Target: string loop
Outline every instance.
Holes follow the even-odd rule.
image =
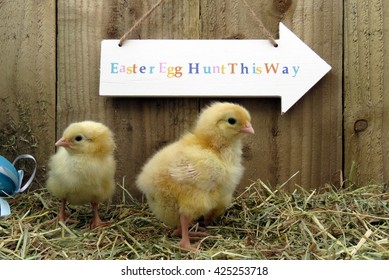
[[[253,18],[259,25],[259,27],[262,33],[270,40],[274,47],[278,47],[278,44],[275,39],[271,34],[266,28],[261,20],[256,14],[255,12],[250,6],[247,2],[246,0],[241,0],[246,7],[250,12],[250,13]]]
[[[250,6],[247,2],[246,0],[241,0],[246,7],[250,12],[250,13],[253,18],[259,25],[259,27],[263,34],[270,40],[274,47],[278,47],[278,44],[275,39],[262,23],[261,19],[257,16],[255,12]],[[136,28],[147,18],[151,15],[153,11],[161,5],[165,0],[159,0],[152,8],[143,15],[140,19],[136,21],[132,27],[121,37],[118,45],[121,47],[126,39],[127,39],[130,33]]]
[[[138,20],[135,23],[120,39],[119,44],[118,44],[120,48],[123,44],[123,43],[127,38],[132,31],[139,25],[148,17],[149,17],[152,12],[159,6],[163,3],[164,0],[160,0],[148,11]]]

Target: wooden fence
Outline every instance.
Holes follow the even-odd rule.
[[[74,121],[89,119],[105,122],[115,132],[118,145],[117,158],[118,162],[117,181],[121,183],[124,177],[126,187],[135,193],[134,180],[145,160],[158,149],[191,127],[199,111],[212,98],[107,98],[98,96],[100,45],[101,39],[119,39],[157,0],[1,0],[0,8],[0,154],[13,158],[16,154],[31,153],[38,159],[39,169],[36,185],[44,185],[47,161],[55,150],[54,143],[68,124]],[[277,35],[280,20],[329,64],[333,69],[285,114],[280,115],[280,99],[228,99],[246,106],[251,113],[256,134],[245,141],[244,160],[246,172],[241,184],[243,188],[258,179],[275,186],[284,182],[299,170],[299,174],[290,180],[287,186],[292,191],[297,184],[307,189],[320,188],[327,183],[339,184],[340,172],[344,174],[358,184],[387,183],[389,176],[389,82],[387,78],[389,71],[389,2],[381,0],[290,0],[247,0],[271,32]],[[146,39],[216,39],[220,38],[257,39],[265,38],[241,0],[167,0],[131,34],[129,38]],[[276,3],[292,2],[286,12]]]

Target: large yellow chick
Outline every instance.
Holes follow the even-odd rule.
[[[113,153],[116,147],[114,140],[113,134],[108,127],[100,123],[92,121],[84,121],[70,124],[65,130],[62,137],[54,144],[59,147],[56,153],[51,158],[49,162],[49,172],[46,186],[50,193],[63,201],[61,207],[58,217],[59,221],[65,222],[68,217],[65,208],[67,202],[74,205],[78,205],[90,203],[93,209],[93,216],[91,229],[108,224],[101,221],[98,211],[98,204],[112,197],[115,190],[115,186],[114,177],[116,168],[116,164]]]
[[[173,233],[181,234],[182,238],[178,245],[189,250],[198,250],[197,246],[190,243],[190,236],[200,236],[204,233],[189,232],[189,226],[192,221],[202,216],[208,221],[222,214],[232,201],[233,193],[241,179],[244,169],[241,163],[242,149],[242,136],[254,133],[249,112],[241,106],[233,103],[217,102],[206,108],[202,111],[192,132],[186,133],[177,141],[167,146],[155,154],[144,166],[136,181],[137,186],[146,196],[150,208],[155,215],[166,224],[178,228]]]

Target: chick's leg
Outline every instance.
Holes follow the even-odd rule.
[[[51,220],[50,223],[59,222],[64,222],[62,223],[68,222],[77,223],[77,221],[69,219],[69,215],[66,211],[66,206],[67,200],[64,198],[63,200],[62,198],[60,210],[58,216]]]
[[[65,198],[63,199],[62,200],[60,211],[58,217],[58,221],[64,222],[68,219],[69,215],[70,214],[67,214],[65,209],[66,207],[67,200]]]
[[[191,221],[185,214],[180,214],[181,234],[182,238],[178,245],[186,249],[191,250],[198,250],[198,246],[196,247],[195,247],[191,245],[189,236],[190,236],[189,230],[188,228]]]
[[[106,226],[110,224],[111,223],[105,222],[104,222],[100,219],[98,209],[98,203],[92,202],[91,201],[91,205],[93,209],[93,216],[91,225],[91,229],[93,229],[100,226]]]

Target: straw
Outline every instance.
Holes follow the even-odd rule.
[[[171,237],[172,229],[160,222],[150,211],[147,204],[130,196],[123,180],[119,186],[123,194],[118,200],[117,204],[102,205],[100,211],[102,220],[113,222],[109,227],[90,230],[89,225],[92,213],[89,205],[81,206],[68,206],[71,219],[78,222],[56,223],[50,222],[57,216],[60,205],[60,201],[50,196],[44,188],[24,193],[9,199],[13,214],[0,221],[0,259],[124,259],[198,259],[202,260],[219,259],[326,259],[389,259],[389,194],[387,185],[371,185],[359,187],[353,184],[350,188],[340,189],[327,185],[327,189],[318,191],[312,190],[304,190],[297,186],[295,191],[291,193],[278,186],[273,187],[260,180],[255,181],[238,195],[226,212],[206,229],[210,235],[198,241],[201,249],[197,252],[187,252],[176,245],[180,237]]]

